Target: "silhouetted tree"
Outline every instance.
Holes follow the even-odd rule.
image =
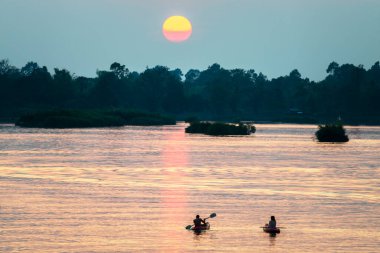
[[[112,64],[111,63],[110,70],[120,79],[126,78],[129,73],[129,70],[124,66],[126,65],[120,65],[122,64],[116,62]]]
[[[75,92],[73,79],[69,71],[68,71],[64,69],[60,70],[56,68],[54,70],[55,73],[53,77],[54,82],[53,92],[54,92],[57,105],[64,106],[67,102],[67,101],[71,100],[75,98]]]
[[[21,74],[25,76],[30,76],[34,73],[33,72],[41,68],[39,66],[37,63],[33,62],[28,62],[25,66],[21,68]]]

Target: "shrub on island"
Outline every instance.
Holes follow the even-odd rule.
[[[241,123],[237,124],[223,123],[215,122],[217,123],[203,122],[192,122],[189,127],[187,127],[185,131],[186,133],[199,134],[204,134],[213,136],[217,136],[240,135],[250,135],[250,134],[255,132],[256,128],[252,125],[244,124]]]
[[[319,142],[348,142],[349,140],[348,136],[346,135],[346,131],[343,126],[342,124],[336,123],[338,124],[333,124],[319,125],[319,129],[315,134],[316,137]]]
[[[176,121],[173,119],[159,115],[140,112],[117,110],[54,110],[56,111],[37,112],[22,116],[15,123],[16,126],[33,128],[79,128],[102,127],[118,127],[128,125],[147,126],[170,125],[175,125]]]

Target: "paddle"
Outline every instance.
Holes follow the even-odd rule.
[[[211,215],[210,213],[210,216],[204,219],[206,220],[210,218],[214,218],[218,215],[216,213],[212,213]]]
[[[203,220],[206,220],[210,218],[214,218],[218,215],[215,213],[211,213],[213,214],[209,214],[211,215]],[[185,227],[186,230],[190,230],[191,229],[193,225],[189,225]]]

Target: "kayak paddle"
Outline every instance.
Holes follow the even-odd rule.
[[[213,213],[211,214],[210,215],[207,219],[206,217],[205,220],[210,218],[214,218],[218,215],[215,213]]]
[[[204,219],[206,220],[210,218],[214,218],[218,215],[216,213],[212,213],[211,215],[210,213],[210,216]],[[185,227],[186,230],[190,230],[193,226],[194,225],[189,225]]]

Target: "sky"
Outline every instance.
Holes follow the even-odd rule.
[[[96,69],[107,70],[112,62],[124,63],[131,71],[142,71],[148,67],[159,65],[182,69],[184,73],[190,69],[205,69],[214,63],[219,63],[222,67],[230,69],[235,68],[253,69],[257,72],[262,72],[270,78],[286,75],[293,69],[298,69],[303,76],[318,81],[325,77],[328,64],[333,61],[341,63],[363,64],[367,69],[380,59],[380,0],[0,0],[0,59],[8,58],[14,66],[22,67],[29,61],[35,61],[51,70],[55,67],[67,69],[78,76],[96,76]],[[192,22],[193,30],[192,38],[181,44],[168,42],[162,34],[162,25],[166,18],[173,15],[184,15]]]

